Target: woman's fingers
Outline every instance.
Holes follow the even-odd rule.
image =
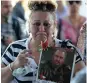
[[[21,52],[19,53],[24,54],[27,52],[29,52],[29,50],[25,49]]]

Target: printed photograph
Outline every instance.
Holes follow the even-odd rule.
[[[75,58],[74,57],[74,50],[67,50],[63,48],[50,48],[49,46],[49,48],[42,52],[41,58],[40,62],[39,67],[37,78],[37,79],[51,81],[57,83],[64,83],[64,80],[66,83],[70,83],[71,78],[73,70],[74,63],[73,65],[73,63]]]

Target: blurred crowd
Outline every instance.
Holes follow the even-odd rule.
[[[56,13],[55,11],[57,18],[57,25],[58,23],[57,30],[58,28],[57,37],[59,39],[63,39],[61,40],[69,39],[71,40],[73,44],[79,48],[82,54],[83,60],[85,63],[86,65],[86,53],[87,55],[86,51],[87,47],[86,45],[87,41],[87,18],[84,16],[80,15],[79,11],[82,4],[82,1],[81,0],[79,1],[74,0],[72,1],[59,0],[58,2],[57,0],[58,6]],[[29,23],[28,20],[29,19],[28,2],[30,0],[16,0],[15,5],[12,4],[12,1],[14,0],[2,0],[1,3],[1,55],[2,55],[8,45],[14,41],[23,39],[28,37],[31,34],[28,31],[28,26],[29,28],[28,23]],[[75,80],[76,79],[80,79],[81,81],[81,79],[77,77],[81,75],[85,76],[83,77],[82,78],[81,76],[82,80],[86,80],[87,79],[83,79],[86,78],[86,72],[86,70],[82,69],[84,70],[81,70],[85,72],[85,73],[84,73],[77,74],[76,78],[74,79],[73,80],[75,81],[71,83],[86,83],[86,81],[82,82],[84,81],[77,82],[77,80]],[[85,5],[87,5],[86,3]]]
[[[25,9],[23,5],[24,5],[24,0],[18,0],[14,3],[16,3],[13,7],[12,2],[12,0],[5,0],[7,1],[2,0],[1,3],[1,53],[2,55],[8,45],[14,41],[24,39],[22,38],[27,38],[28,36],[27,29],[26,31],[27,25],[27,20],[25,16]]]

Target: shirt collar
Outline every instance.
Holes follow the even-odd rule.
[[[29,49],[29,45],[30,41],[32,38],[30,35],[29,38],[28,37],[25,44],[27,51]]]

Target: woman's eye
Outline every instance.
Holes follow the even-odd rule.
[[[50,24],[48,23],[44,23],[45,28],[46,27],[50,27]]]
[[[40,26],[40,23],[38,22],[36,23],[35,23],[32,25],[39,26]]]

